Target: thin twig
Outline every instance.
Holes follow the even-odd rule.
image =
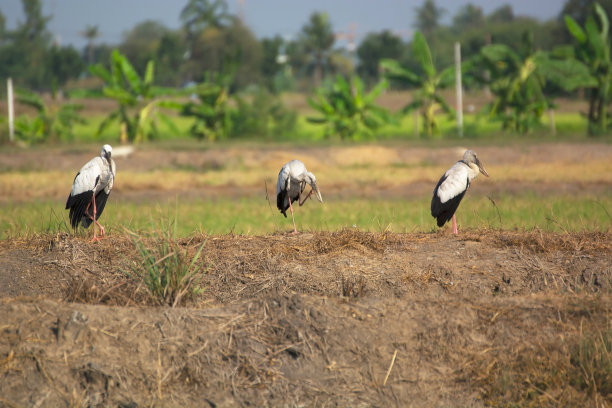
[[[383,386],[385,386],[390,374],[394,364],[397,354],[397,348],[394,353],[390,364],[383,382]]]

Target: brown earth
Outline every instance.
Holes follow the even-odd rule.
[[[612,340],[610,321],[612,302],[612,233],[555,234],[542,232],[462,231],[458,238],[444,232],[432,234],[368,233],[352,230],[293,235],[241,236],[194,236],[179,240],[173,250],[186,252],[190,260],[202,244],[200,294],[180,307],[163,306],[146,292],[142,283],[123,272],[142,262],[129,236],[114,236],[92,245],[81,236],[47,235],[0,242],[0,407],[43,406],[164,406],[474,406],[503,405],[536,406],[611,406],[612,396],[610,349],[598,348],[600,360],[584,353],[586,346]],[[147,237],[145,245],[154,249],[157,239]]]

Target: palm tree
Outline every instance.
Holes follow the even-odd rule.
[[[221,28],[228,24],[233,19],[228,11],[228,6],[226,0],[215,0],[211,2],[210,0],[190,0],[180,13],[180,17],[188,33],[192,33],[210,27]]]
[[[100,33],[97,25],[87,25],[84,31],[80,33],[83,37],[87,39],[88,43],[87,45],[88,53],[88,61],[90,65],[94,63],[94,47],[93,47],[95,39],[100,36]]]
[[[311,54],[314,58],[314,64],[313,81],[315,86],[319,87],[323,74],[323,62],[326,55],[332,47],[335,41],[335,36],[327,13],[323,12],[314,12],[310,17],[309,22],[303,26],[300,36],[300,42],[304,45],[305,51]]]
[[[414,26],[415,28],[427,36],[436,28],[438,27],[441,18],[445,11],[444,9],[437,7],[434,0],[425,0],[423,4],[420,8],[414,8],[417,13],[417,17]]]

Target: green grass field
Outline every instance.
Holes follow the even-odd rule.
[[[192,119],[177,116],[173,121],[178,132],[173,132],[160,123],[160,139],[138,146],[141,150],[205,152],[219,149],[220,153],[230,150],[277,148],[277,157],[300,148],[336,149],[331,157],[338,162],[330,166],[313,153],[304,159],[318,167],[316,174],[319,180],[343,180],[353,191],[361,185],[400,188],[404,185],[426,181],[434,186],[442,171],[453,163],[410,162],[395,154],[395,146],[407,145],[419,148],[437,149],[455,145],[475,147],[494,146],[502,150],[509,146],[521,152],[536,144],[557,142],[609,144],[610,138],[594,140],[586,135],[586,119],[577,113],[555,113],[556,135],[551,134],[548,115],[544,115],[541,127],[525,136],[500,131],[500,123],[475,114],[465,115],[465,139],[458,139],[455,121],[439,116],[440,135],[428,141],[415,134],[414,114],[379,129],[376,138],[381,141],[347,142],[322,140],[323,128],[307,121],[309,111],[300,111],[297,130],[290,140],[229,140],[218,143],[199,142],[188,136]],[[279,215],[274,202],[254,197],[206,199],[188,199],[168,192],[159,202],[138,204],[121,198],[121,191],[177,191],[177,186],[188,185],[203,190],[212,186],[255,186],[267,179],[269,188],[278,170],[279,162],[262,166],[255,153],[249,164],[244,164],[242,156],[232,157],[232,167],[221,160],[216,168],[193,167],[189,162],[173,162],[169,168],[161,167],[144,171],[121,168],[116,185],[118,191],[111,198],[101,220],[111,233],[124,229],[145,230],[168,220],[176,220],[178,234],[187,235],[193,232],[259,234],[291,230],[291,221]],[[505,183],[527,183],[532,190],[493,196],[496,205],[483,193],[471,191],[458,209],[459,228],[543,229],[576,231],[609,229],[612,222],[612,191],[574,195],[554,192],[554,186],[541,193],[532,189],[539,183],[573,183],[604,186],[612,183],[612,159],[597,156],[591,161],[566,160],[534,162],[525,167],[520,163],[484,161],[493,177],[483,181],[501,186]],[[67,212],[63,208],[64,201],[56,198],[66,194],[77,167],[71,171],[43,168],[33,161],[30,168],[0,170],[0,193],[5,199],[0,202],[0,239],[45,231],[66,231]],[[345,201],[323,189],[325,204],[311,203],[297,210],[297,222],[299,230],[331,230],[354,227],[367,231],[426,232],[436,230],[435,223],[429,214],[429,194],[399,198],[371,197],[367,198],[349,197]],[[69,153],[80,153],[98,150],[101,143],[117,143],[120,128],[114,122],[102,136],[94,136],[104,114],[87,115],[87,123],[75,125],[75,141],[64,141],[50,148]],[[0,156],[20,151],[20,147],[0,146]],[[44,152],[47,146],[39,145],[28,148],[33,152]],[[340,158],[357,154],[358,158],[350,162],[341,162]],[[55,197],[56,201],[48,201],[42,197]]]
[[[464,139],[479,139],[496,140],[528,138],[551,139],[558,138],[567,139],[586,138],[587,120],[578,113],[558,113],[555,117],[555,135],[551,133],[549,117],[545,115],[540,126],[535,128],[531,133],[524,135],[519,135],[501,130],[501,123],[490,119],[485,116],[474,114],[464,114]],[[98,125],[106,117],[100,114],[88,116],[85,124],[75,124],[74,129],[74,139],[80,142],[94,142],[105,141],[114,142],[119,140],[119,125],[115,122],[111,123],[102,135],[96,136]],[[407,115],[398,119],[396,123],[385,125],[376,132],[375,140],[419,140],[423,137],[415,131],[415,115]],[[298,142],[310,141],[315,142],[323,140],[323,126],[308,122],[307,118],[314,115],[307,113],[303,113],[298,116],[298,121],[295,132],[291,134],[291,141]],[[189,130],[193,120],[189,118],[175,116],[172,121],[178,133],[160,123],[158,141],[163,141],[190,138]],[[447,139],[459,138],[457,129],[456,120],[440,115],[438,119],[439,133],[433,137],[434,140],[443,138]],[[266,136],[262,138],[281,142],[285,139],[274,136]],[[373,140],[371,136],[361,136],[361,140]],[[423,130],[419,127],[419,133]],[[69,139],[63,142],[71,142]]]
[[[152,203],[136,203],[110,199],[100,220],[110,234],[123,232],[124,228],[141,232],[153,231],[170,222],[181,237],[195,233],[224,234],[230,233],[258,235],[269,233],[290,231],[292,227],[290,213],[286,220],[277,210],[274,202],[268,203],[265,198],[251,198],[203,200],[197,199],[186,200],[176,197]],[[466,196],[457,213],[459,228],[527,229],[536,228],[552,231],[596,231],[607,230],[611,227],[612,191],[602,196],[540,195],[532,193],[517,195],[503,195],[494,199],[495,205],[488,197],[475,194]],[[352,198],[348,200],[328,199],[323,203],[310,202],[296,210],[296,222],[299,230],[335,230],[343,228],[356,228],[367,231],[420,232],[436,231],[437,227],[429,212],[430,197],[422,197],[417,199],[364,199]],[[68,231],[67,211],[63,209],[63,202],[51,201],[42,202],[38,201],[16,205],[0,205],[0,239],[44,232]]]

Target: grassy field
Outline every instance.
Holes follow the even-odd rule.
[[[0,348],[0,406],[197,406],[205,395],[210,405],[303,406],[393,406],[409,400],[416,406],[608,406],[612,402],[611,305],[612,147],[608,140],[480,140],[390,141],[371,143],[283,143],[225,142],[214,145],[177,139],[137,146],[130,157],[116,157],[118,171],[115,186],[101,219],[109,237],[90,243],[91,230],[69,231],[64,205],[76,170],[100,150],[100,142],[34,147],[0,147],[0,315],[4,317]],[[459,236],[452,235],[448,224],[439,231],[428,211],[432,190],[440,176],[469,147],[475,149],[491,176],[475,179],[458,210]],[[315,173],[325,202],[310,201],[295,211],[300,234],[291,235],[291,218],[284,218],[275,207],[275,183],[280,165],[297,156]]]
[[[174,222],[181,237],[197,232],[220,234],[264,234],[291,230],[291,221],[278,213],[275,200],[276,175],[281,164],[294,157],[300,157],[316,175],[325,200],[323,204],[310,202],[295,211],[299,230],[321,231],[352,227],[367,231],[428,232],[437,228],[429,212],[431,193],[439,177],[462,154],[460,147],[442,148],[433,143],[429,148],[416,144],[334,145],[298,148],[281,145],[274,146],[237,144],[208,147],[190,143],[181,147],[179,142],[173,147],[162,144],[150,144],[129,159],[119,159],[115,188],[101,221],[112,232],[119,233],[125,229],[147,231],[162,223]],[[476,147],[492,177],[476,179],[457,213],[460,228],[528,229],[537,228],[552,231],[589,231],[608,230],[612,222],[612,162],[607,144],[546,144],[526,143],[503,145],[488,143]],[[42,232],[68,231],[64,205],[77,168],[100,147],[93,145],[89,148],[75,146],[4,153],[6,167],[0,173],[0,239]]]
[[[546,139],[561,138],[579,139],[584,138],[587,125],[586,119],[578,113],[560,113],[555,116],[555,135],[550,132],[550,118],[545,115],[540,126],[534,129],[532,133],[525,135],[514,135],[500,130],[501,122],[494,121],[485,116],[474,114],[464,114],[464,139],[502,139],[531,138]],[[86,123],[76,124],[74,128],[75,140],[82,142],[95,142],[103,140],[116,141],[119,137],[119,127],[118,123],[112,123],[101,136],[96,135],[99,124],[106,116],[97,114],[87,117]],[[419,140],[422,124],[419,118],[419,129],[415,130],[415,115],[407,115],[397,119],[397,122],[386,125],[377,131],[376,140]],[[323,126],[308,122],[307,118],[314,115],[308,112],[299,114],[296,130],[291,136],[291,141],[319,141],[323,139]],[[185,117],[173,117],[173,123],[179,133],[160,123],[158,140],[173,140],[191,137],[189,131],[193,120]],[[455,119],[439,116],[439,133],[433,139],[448,138],[459,138]],[[271,137],[262,137],[277,141],[289,140],[277,136]],[[366,141],[368,136],[362,136]]]
[[[178,235],[185,236],[195,233],[226,234],[230,233],[258,235],[282,231],[287,232],[292,228],[290,214],[286,220],[277,210],[274,202],[267,203],[263,196],[257,198],[245,197],[234,199],[196,199],[166,198],[154,203],[136,203],[123,200],[110,201],[101,220],[108,232],[115,233],[123,232],[124,228],[143,232],[155,230],[165,224],[176,224]],[[578,197],[570,195],[555,195],[544,198],[533,193],[498,196],[493,202],[486,196],[476,194],[464,200],[457,215],[460,228],[528,229],[537,228],[549,231],[593,231],[606,230],[611,226],[612,192],[601,195],[590,195]],[[296,210],[296,222],[299,230],[331,231],[343,228],[357,228],[361,230],[377,232],[387,231],[398,232],[428,232],[437,229],[434,220],[429,213],[430,197],[422,197],[417,199],[329,199],[321,205],[312,202]],[[36,201],[17,205],[0,205],[0,239],[44,232],[69,232],[67,214],[61,201]]]

